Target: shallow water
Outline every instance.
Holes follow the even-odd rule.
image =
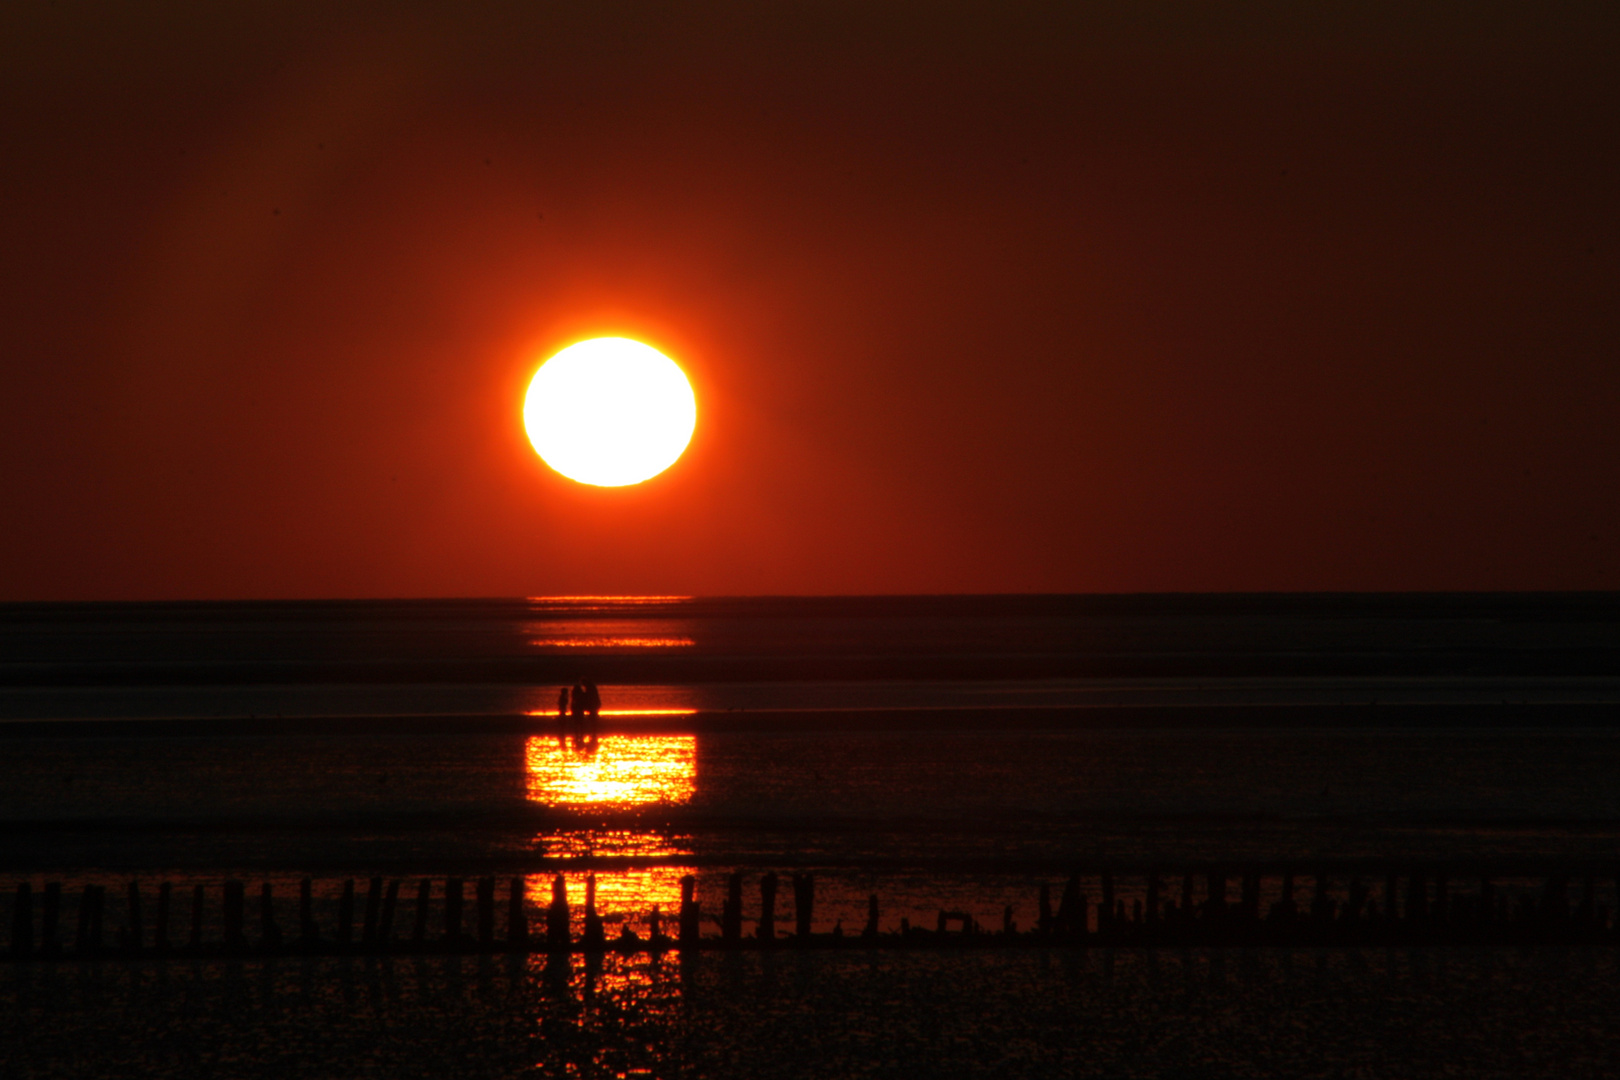
[[[0,967],[0,1042],[8,1076],[34,1078],[96,1075],[281,1077],[286,1075],[774,1077],[878,1076],[1023,1077],[1347,1076],[1598,1077],[1620,1068],[1620,1030],[1613,1024],[1617,961],[1612,951],[1430,949],[1039,953],[798,953],[704,956],[696,964],[606,956],[600,966],[465,958],[112,963]]]
[[[330,935],[345,880],[402,880],[396,937],[415,919],[415,879],[433,878],[428,923],[437,934],[445,876],[516,878],[535,926],[560,870],[576,907],[592,872],[608,924],[646,932],[655,904],[667,919],[689,872],[712,935],[731,872],[745,875],[744,927],[757,927],[759,875],[769,870],[815,874],[815,931],[859,930],[877,893],[883,930],[962,910],[989,928],[1034,923],[1038,889],[1075,875],[1095,898],[1103,867],[1126,906],[1142,898],[1147,869],[1262,865],[1262,904],[1278,897],[1285,866],[1299,889],[1341,898],[1353,873],[1384,903],[1386,865],[1452,866],[1451,894],[1468,897],[1485,867],[1510,904],[1542,887],[1525,867],[1572,860],[1602,909],[1620,911],[1613,865],[1620,852],[1620,609],[1613,597],[1011,598],[788,601],[579,600],[197,605],[36,605],[0,609],[0,721],[107,720],[129,734],[0,724],[0,872],[35,889],[63,882],[65,937],[86,883],[108,888],[107,939],[129,922],[122,898],[135,881],[150,932],[157,883],[172,883],[171,940],[184,941],[200,885],[203,941],[219,941],[223,881],[245,881],[256,928],[259,886],[269,884],[280,929],[291,934],[300,878],[313,877],[313,916]],[[0,1069],[6,1076],[286,1074],[779,1076],[1613,1075],[1615,952],[1595,950],[849,952],[705,955],[695,964],[613,956],[559,971],[540,957],[0,963]],[[554,710],[557,682],[602,683],[604,727],[460,730],[455,721]],[[143,721],[198,718],[182,738]],[[16,893],[0,888],[0,935],[9,927]],[[784,881],[777,920],[789,929],[794,901]],[[333,719],[278,731],[272,716]]]

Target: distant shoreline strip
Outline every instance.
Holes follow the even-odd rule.
[[[690,711],[651,710],[604,715],[588,729],[602,735],[637,734],[808,733],[1140,730],[1485,729],[1620,729],[1620,703],[1376,703],[1351,704],[1249,704],[1133,705]],[[397,714],[389,715],[38,719],[0,720],[0,738],[207,737],[553,734],[575,730],[574,722],[526,714]]]

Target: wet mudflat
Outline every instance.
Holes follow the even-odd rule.
[[[24,1078],[98,1075],[279,1077],[297,1075],[477,1077],[1176,1076],[1605,1076],[1620,1068],[1620,1027],[1614,1025],[1620,958],[1610,949],[1163,950],[1109,949],[996,953],[707,953],[683,964],[678,954],[557,961],[546,957],[302,958],[13,965],[0,969],[0,1063],[6,1076]]]

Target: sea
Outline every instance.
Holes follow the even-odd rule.
[[[744,875],[746,931],[756,932],[763,874],[813,876],[816,932],[859,932],[876,902],[883,930],[965,914],[988,928],[1033,923],[1038,889],[1109,876],[1123,905],[1142,899],[1147,877],[1258,867],[1267,903],[1290,877],[1339,897],[1350,879],[1413,866],[1530,895],[1549,864],[1590,879],[1605,912],[1620,911],[1620,593],[766,598],[576,597],[458,600],[0,605],[0,873],[0,935],[12,926],[16,887],[175,889],[179,925],[198,886],[213,898],[229,879],[293,900],[308,877],[316,921],[331,925],[347,882],[489,876],[517,881],[538,925],[559,874],[575,903],[589,884],[611,931],[641,931],[679,907],[682,877],[694,878],[707,934],[714,934],[730,877]],[[1579,1076],[1620,1075],[1616,956],[1611,946],[1523,948],[834,951],[603,957],[208,957],[0,962],[0,1075],[25,1077],[107,1075],[674,1076]],[[559,716],[559,690],[589,683],[599,690],[599,717]],[[220,934],[218,901],[199,911],[204,939]]]

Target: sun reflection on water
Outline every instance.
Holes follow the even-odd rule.
[[[641,937],[647,937],[650,914],[655,906],[659,908],[665,934],[675,935],[680,903],[680,879],[693,871],[690,867],[656,866],[596,873],[596,912],[604,918],[609,938],[617,937],[621,927],[627,926]],[[572,926],[576,936],[583,932],[588,871],[571,871],[564,874]],[[526,899],[541,920],[552,899],[553,876],[536,874],[526,878]]]
[[[696,738],[690,735],[567,735],[529,737],[525,749],[527,797],[533,801],[560,808],[618,810],[690,803],[696,783]],[[675,917],[680,901],[680,879],[690,869],[665,865],[617,869],[596,874],[596,909],[613,925],[628,922],[637,933],[646,934],[645,921],[656,904],[667,919]],[[632,828],[579,828],[550,833],[538,838],[549,855],[570,858],[597,856],[666,860],[692,854],[687,838],[664,831]],[[587,872],[565,873],[569,901],[576,924],[583,920]],[[528,901],[541,910],[551,903],[551,876],[535,875],[527,880]]]
[[[570,808],[628,809],[653,804],[677,805],[691,802],[696,786],[696,737],[689,735],[573,735],[552,736],[530,736],[525,747],[527,799],[547,805]]]

